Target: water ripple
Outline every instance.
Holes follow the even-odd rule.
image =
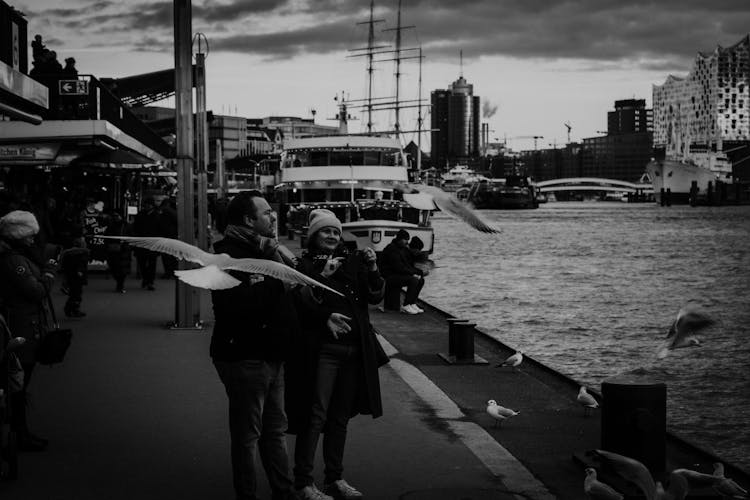
[[[485,331],[583,383],[595,386],[608,377],[635,370],[668,383],[668,421],[670,429],[738,464],[750,468],[750,364],[748,289],[750,274],[750,207],[662,207],[646,204],[588,203],[548,203],[534,211],[483,211],[485,218],[504,230],[500,235],[488,236],[472,231],[457,221],[438,214],[433,220],[437,244],[433,257],[438,267],[428,279],[421,297],[454,315],[470,317]],[[679,350],[657,364],[654,356],[679,308],[688,301],[698,302],[720,321],[704,336],[704,347]]]

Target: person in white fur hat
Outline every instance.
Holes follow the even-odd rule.
[[[383,412],[377,368],[388,361],[370,326],[368,304],[377,304],[382,298],[384,282],[378,271],[375,252],[370,248],[347,253],[341,242],[342,224],[330,210],[316,209],[309,214],[307,249],[299,259],[298,270],[324,283],[344,295],[339,296],[329,292],[320,293],[308,287],[302,290],[298,310],[303,334],[292,350],[291,358],[287,365],[286,406],[289,423],[289,432],[297,434],[294,457],[295,489],[300,500],[358,499],[364,496],[343,478],[343,460],[349,419],[356,414],[368,414],[378,418]],[[322,433],[325,482],[320,491],[313,482],[313,469],[317,445]]]
[[[18,436],[20,449],[26,451],[42,451],[46,446],[48,441],[32,434],[28,429],[26,415],[26,393],[36,362],[36,351],[40,337],[44,334],[47,324],[45,309],[48,295],[54,281],[57,263],[53,261],[43,262],[34,245],[34,237],[39,231],[39,225],[34,215],[28,211],[15,210],[0,218],[0,310],[5,317],[9,328],[15,337],[23,337],[25,341],[16,351],[24,371],[23,389],[11,395],[11,426]]]

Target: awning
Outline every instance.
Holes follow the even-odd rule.
[[[77,166],[127,170],[138,170],[157,165],[157,162],[141,154],[129,150],[121,149],[108,149],[86,154],[71,161],[70,166]]]
[[[30,113],[24,111],[4,103],[0,102],[0,114],[3,114],[15,119],[36,125],[42,124],[42,120],[41,116]]]

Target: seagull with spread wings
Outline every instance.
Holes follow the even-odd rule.
[[[500,230],[491,226],[487,223],[467,204],[459,200],[455,197],[435,186],[429,186],[422,184],[398,184],[393,188],[406,194],[405,199],[407,202],[418,208],[422,208],[422,203],[427,203],[431,200],[438,209],[453,217],[461,220],[480,232],[489,233],[500,233]],[[419,196],[408,196],[416,194],[418,192]]]
[[[197,247],[176,239],[155,237],[102,236],[102,238],[123,240],[132,246],[170,255],[179,259],[199,264],[204,267],[187,270],[178,270],[174,273],[181,281],[196,287],[213,290],[226,289],[238,286],[241,282],[226,271],[238,271],[251,274],[257,274],[278,279],[287,283],[316,286],[332,292],[338,295],[342,294],[286,265],[272,260],[248,258],[233,258],[226,254],[214,254],[206,252]]]
[[[694,305],[687,305],[679,310],[677,317],[670,327],[665,343],[658,351],[657,356],[660,360],[664,358],[674,349],[701,345],[700,340],[694,335],[698,332],[715,323],[715,321]]]

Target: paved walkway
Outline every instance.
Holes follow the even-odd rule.
[[[208,357],[210,327],[202,331],[171,331],[162,326],[174,319],[174,282],[159,280],[155,293],[139,289],[131,278],[127,294],[115,294],[113,281],[97,274],[85,290],[83,309],[89,314],[85,319],[65,321],[75,331],[73,344],[63,365],[39,368],[32,383],[31,427],[52,441],[47,452],[21,454],[19,480],[0,484],[0,499],[30,499],[177,499],[232,498],[226,402],[222,387]],[[345,462],[347,479],[367,494],[367,499],[512,499],[494,473],[454,434],[435,421],[433,410],[391,366],[381,369],[385,416],[379,419],[359,416],[350,425],[350,441]],[[202,318],[210,320],[209,299],[204,294]],[[60,310],[65,296],[57,295],[54,299]],[[268,497],[265,481],[261,492]],[[318,475],[322,469],[319,456]]]

